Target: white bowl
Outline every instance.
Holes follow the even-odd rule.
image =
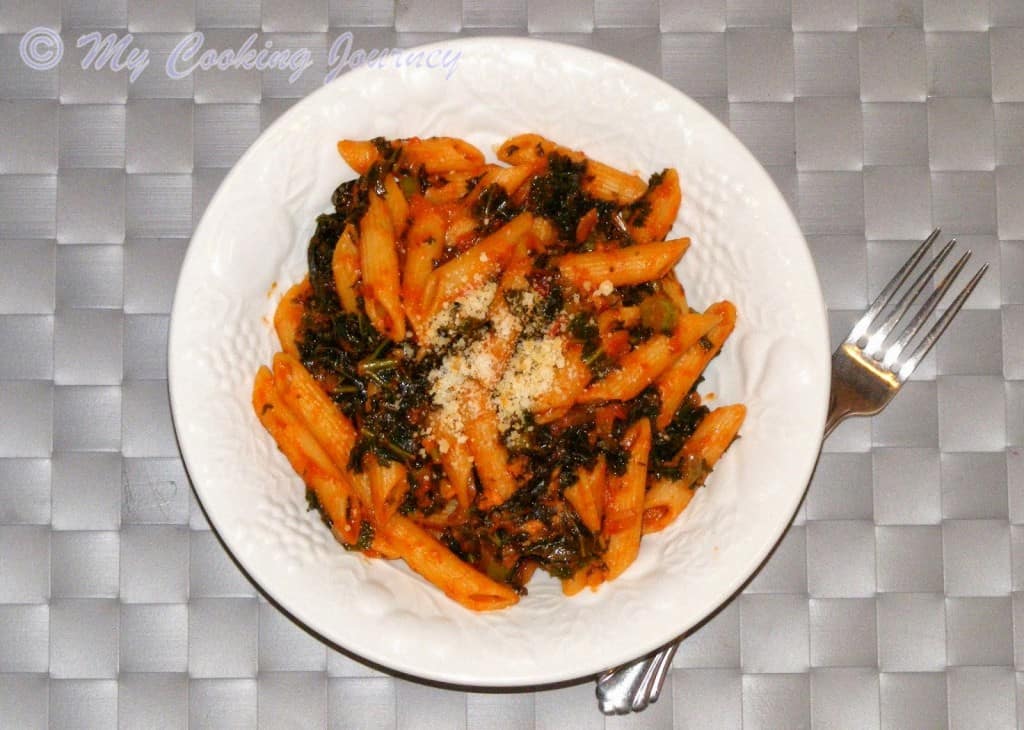
[[[534,40],[478,38],[424,47],[461,53],[453,73],[430,68],[360,68],[326,85],[285,112],[249,149],[225,179],[197,227],[183,266],[172,314],[169,353],[171,403],[181,451],[207,516],[239,563],[268,595],[309,628],[345,649],[387,668],[431,680],[477,686],[539,685],[593,674],[646,653],[693,627],[731,596],[758,567],[791,521],[809,479],[822,437],[829,382],[829,347],[824,306],[811,257],[793,215],[767,174],[736,138],[702,107],[661,80],[619,61],[584,49]],[[566,599],[556,581],[538,574],[520,604],[500,612],[474,614],[450,601],[399,562],[372,560],[342,550],[306,505],[303,485],[252,413],[250,397],[254,373],[279,348],[269,320],[283,290],[305,274],[305,251],[317,214],[330,209],[330,194],[341,181],[355,176],[334,151],[337,139],[445,135],[464,137],[489,154],[506,136],[533,131],[642,176],[675,166],[685,197],[674,233],[694,238],[678,272],[695,308],[726,298],[738,306],[739,324],[700,389],[718,403],[745,402],[749,411],[741,435],[676,524],[643,540],[638,560],[620,578],[598,590]]]

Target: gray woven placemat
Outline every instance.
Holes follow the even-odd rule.
[[[530,1],[226,0],[7,0],[0,16],[0,727],[434,727],[439,728],[746,727],[1014,727],[1024,680],[1024,529],[1024,5],[1018,0],[612,0]],[[805,504],[772,560],[746,591],[682,646],[662,701],[638,716],[606,719],[597,712],[591,683],[551,691],[496,694],[446,691],[383,675],[323,646],[262,600],[227,558],[196,505],[177,451],[167,403],[165,343],[173,286],[193,226],[225,173],[264,126],[323,79],[310,71],[293,84],[282,71],[201,71],[173,80],[162,69],[177,43],[198,28],[208,48],[238,48],[252,32],[282,48],[308,48],[322,69],[330,43],[349,30],[353,48],[395,47],[466,35],[531,33],[596,48],[662,76],[725,120],[770,171],[798,216],[817,262],[836,336],[844,331],[914,244],[938,224],[993,267],[957,323],[891,408],[875,419],[847,422],[828,441]],[[78,38],[98,29],[150,50],[150,66],[131,84],[128,71],[82,70]],[[50,37],[24,38],[39,27],[59,30],[66,56],[50,71],[27,67],[21,48],[44,67]]]

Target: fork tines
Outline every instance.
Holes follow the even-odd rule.
[[[932,314],[966,264],[972,252],[968,249],[943,277],[895,341],[888,342],[890,336],[909,311],[955,246],[956,239],[952,239],[922,268],[908,288],[903,288],[940,234],[940,229],[935,229],[910,257],[854,326],[845,342],[862,349],[866,355],[897,376],[900,382],[904,381],[928,353],[961,308],[987,270],[988,264],[983,265],[953,300],[927,333],[918,338],[924,324]],[[913,340],[917,344],[909,358],[900,359]],[[888,315],[878,324],[883,312]]]

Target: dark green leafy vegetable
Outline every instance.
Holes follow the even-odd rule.
[[[356,543],[351,545],[344,543],[341,544],[346,550],[357,551],[363,551],[367,550],[372,546],[375,533],[374,527],[369,521],[363,520],[360,526],[360,533]]]
[[[615,364],[601,348],[598,325],[592,314],[588,312],[580,312],[573,317],[569,325],[569,334],[583,345],[583,359],[595,380],[603,378],[615,368]]]
[[[677,410],[668,426],[664,430],[656,431],[653,439],[649,465],[649,472],[656,476],[668,478],[679,478],[680,474],[677,457],[684,444],[692,435],[709,410],[706,406],[702,405],[696,391],[693,389]]]
[[[329,530],[332,526],[333,522],[327,514],[322,505],[315,491],[311,488],[307,488],[306,493],[307,511],[317,511],[322,521]]]
[[[527,210],[551,220],[565,239],[574,240],[576,228],[581,217],[594,206],[593,201],[581,190],[581,182],[586,167],[585,163],[578,163],[554,151],[548,158],[548,169],[546,173],[533,179],[530,184],[526,206]]]
[[[483,191],[473,207],[473,213],[480,222],[480,230],[482,234],[488,234],[499,228],[517,215],[520,211],[511,201],[504,188],[495,183],[490,185]]]
[[[671,334],[676,326],[678,319],[678,311],[675,304],[664,294],[658,293],[643,299],[639,304],[642,324],[653,331],[665,334]]]

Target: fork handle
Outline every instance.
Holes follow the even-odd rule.
[[[836,378],[833,378],[831,383],[830,390],[829,406],[822,438],[822,443],[829,436],[839,423],[852,414],[852,410],[845,401],[837,386]],[[833,370],[836,368],[833,364]]]
[[[618,715],[641,711],[657,700],[668,675],[672,659],[684,637],[680,637],[654,653],[607,671],[597,678],[595,690],[601,711],[607,715]],[[844,403],[844,399],[838,396],[833,382],[823,437],[823,442],[840,422],[850,415],[851,411]]]
[[[651,704],[657,701],[670,670],[673,657],[682,639],[671,642],[654,653],[632,662],[607,671],[597,678],[595,691],[600,709],[605,715],[621,715],[644,710]]]

